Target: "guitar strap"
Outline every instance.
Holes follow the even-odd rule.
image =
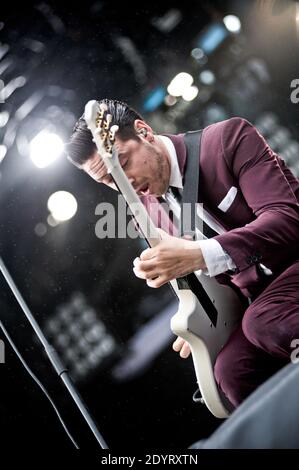
[[[202,227],[202,232],[207,239],[219,235],[197,215],[197,205],[198,199],[200,170],[199,166],[202,134],[202,130],[187,132],[184,137],[187,155],[186,156],[186,165],[183,188],[183,194],[181,202],[181,221],[180,225],[181,231],[181,236],[186,235],[190,235],[192,239],[196,239],[196,225]],[[191,217],[190,224],[186,224],[189,222],[189,217],[184,217],[184,208],[189,207]]]
[[[181,220],[180,224],[183,235],[190,234],[194,240],[195,239],[197,214],[197,207],[199,184],[199,157],[202,131],[194,131],[185,133],[185,143],[187,152],[186,167],[184,178],[184,186],[181,204]],[[181,278],[178,278],[177,281],[179,289],[190,288],[197,297],[210,320],[215,327],[217,323],[218,313],[216,308],[197,277],[193,272]],[[184,227],[186,224],[183,216],[184,204],[188,204],[188,207],[191,208],[191,232]],[[209,227],[205,224],[203,227],[204,234],[206,235]],[[214,236],[214,234],[209,236]]]

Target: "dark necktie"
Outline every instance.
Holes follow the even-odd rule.
[[[198,220],[197,226],[201,226],[202,227],[203,235],[207,238],[212,238],[219,234],[212,228],[202,219],[199,216],[196,211],[196,217]],[[178,187],[170,186],[168,190],[179,204],[181,205],[182,203],[182,189],[181,191]]]

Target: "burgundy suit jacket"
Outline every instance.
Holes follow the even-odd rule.
[[[229,278],[247,296],[254,297],[287,267],[299,258],[299,181],[286,166],[283,160],[275,154],[254,126],[244,119],[235,117],[206,127],[203,131],[199,163],[200,167],[200,181],[198,191],[198,202],[203,203],[205,209],[217,219],[227,232],[215,237],[235,262],[238,270]],[[184,134],[168,135],[175,147],[182,176],[184,177],[186,158],[186,149],[184,143]],[[260,262],[274,273],[266,278],[259,266]],[[156,200],[150,195],[142,200],[147,208]],[[155,219],[155,211],[151,210],[151,216],[158,227],[163,227],[163,221]],[[229,282],[227,274],[215,277],[221,283]]]

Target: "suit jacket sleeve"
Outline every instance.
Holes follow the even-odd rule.
[[[254,126],[244,119],[240,118],[233,118],[228,120],[222,131],[222,145],[223,157],[229,170],[234,176],[248,205],[256,216],[255,220],[243,227],[232,230],[215,238],[233,259],[240,272],[257,263],[262,263],[275,272],[292,260],[299,256],[298,252],[299,240],[299,205],[296,197],[288,181],[280,167],[276,156]]]

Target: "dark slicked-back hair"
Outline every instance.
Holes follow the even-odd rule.
[[[89,159],[96,149],[96,147],[93,141],[91,132],[88,128],[83,114],[75,124],[69,143],[66,144],[65,151],[69,160],[76,165],[79,166]],[[112,115],[112,124],[120,126],[117,133],[118,137],[124,141],[131,139],[137,139],[137,134],[134,128],[134,122],[137,118],[143,120],[141,115],[125,103],[120,101],[107,99],[103,99],[98,102],[99,104],[104,103],[108,106],[108,113]]]

